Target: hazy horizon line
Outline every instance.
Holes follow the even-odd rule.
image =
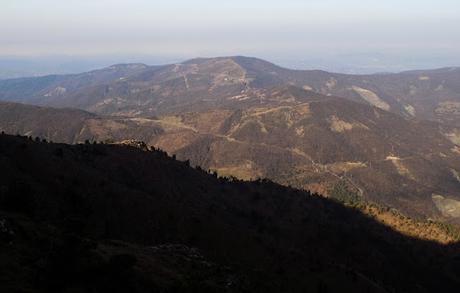
[[[100,55],[87,56],[67,54],[30,57],[18,56],[0,56],[0,65],[4,71],[0,71],[0,80],[56,75],[79,74],[107,68],[111,66],[125,64],[143,64],[149,66],[164,66],[183,63],[195,59],[232,58],[237,57],[254,58],[265,61],[289,70],[322,71],[337,74],[360,75],[393,74],[415,71],[423,71],[453,68],[460,68],[460,62],[443,62],[430,64],[424,60],[418,64],[404,65],[394,61],[384,61],[380,64],[367,64],[364,59],[379,56],[384,60],[387,55],[380,53],[365,53],[361,54],[345,54],[353,58],[363,58],[358,62],[338,60],[344,56],[340,55],[329,58],[311,56],[307,58],[291,56],[287,59],[276,57],[242,54],[224,55],[204,55],[192,57],[144,55],[136,54],[128,56],[124,54],[100,56]]]

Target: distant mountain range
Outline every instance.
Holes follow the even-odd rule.
[[[9,103],[0,103],[0,128],[10,133],[44,137],[53,141],[73,143],[86,140],[118,141],[126,139],[142,140],[203,168],[215,170],[220,174],[246,179],[257,178],[269,178],[279,183],[315,191],[327,196],[335,197],[342,186],[353,197],[373,201],[396,208],[412,216],[459,222],[460,216],[460,68],[407,72],[398,74],[348,75],[316,71],[289,70],[259,59],[243,57],[226,57],[209,59],[195,59],[183,63],[163,66],[148,66],[141,64],[124,64],[82,74],[18,79],[0,81],[0,99],[35,104],[40,107]],[[72,107],[82,110],[52,109],[47,107]]]
[[[141,64],[115,65],[104,69],[81,74],[18,79],[0,81],[0,98],[4,100],[36,103],[42,105],[76,107],[94,112],[108,114],[137,115],[155,114],[168,112],[189,111],[192,106],[199,108],[259,89],[288,84],[327,95],[333,95],[373,105],[386,110],[409,117],[439,121],[459,125],[460,99],[460,88],[459,84],[460,68],[447,68],[435,70],[405,72],[397,74],[351,75],[337,74],[320,71],[289,70],[259,59],[244,57],[230,57],[228,58],[196,59],[179,64],[160,66],[148,66]]]

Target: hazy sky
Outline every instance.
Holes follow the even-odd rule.
[[[334,54],[353,54],[369,52],[407,54],[411,52],[419,54],[457,54],[460,50],[460,0],[454,0],[230,0],[72,0],[0,0],[0,55],[57,55],[61,54],[80,55],[125,55],[129,54],[190,57],[240,54],[259,56],[300,56],[329,53]]]

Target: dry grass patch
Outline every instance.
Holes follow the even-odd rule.
[[[362,168],[366,168],[367,166],[368,165],[363,162],[358,162],[341,162],[335,163],[328,165],[327,166],[328,169],[335,173],[341,173],[348,172],[355,169]]]
[[[127,127],[125,124],[114,120],[107,120],[91,119],[87,121],[87,126],[91,133],[98,137],[104,138],[108,136],[112,133],[118,131],[126,129]]]
[[[452,142],[452,143],[460,146],[460,131],[457,129],[453,129],[452,131],[448,132],[442,132],[442,135]],[[456,149],[458,149],[457,147]]]
[[[387,111],[390,110],[390,105],[384,101],[375,93],[369,90],[355,86],[351,87],[355,92],[359,94],[361,98],[362,98],[369,103],[374,106]]]
[[[460,216],[460,201],[454,200],[455,199],[445,198],[445,197],[441,195],[433,194],[432,199],[437,208],[442,214],[442,215],[446,217],[459,218]]]
[[[371,205],[367,205],[361,210],[366,214],[370,215],[376,220],[390,227],[404,235],[424,240],[433,241],[443,244],[448,244],[456,242],[459,238],[455,235],[453,235],[444,229],[443,226],[436,222],[415,220],[407,217],[394,210],[386,209]]]
[[[410,179],[415,180],[415,178],[408,168],[401,162],[401,158],[398,158],[400,157],[389,155],[391,156],[387,156],[386,160],[392,162],[396,169],[399,174],[400,175],[406,177]]]
[[[458,146],[454,146],[451,150],[454,154],[460,155],[460,148]]]
[[[248,159],[240,164],[236,165],[221,167],[212,167],[209,169],[216,171],[220,176],[227,177],[233,176],[239,179],[244,180],[254,180],[262,177],[262,173],[259,171],[255,165],[256,164]]]
[[[435,113],[438,114],[447,114],[460,115],[460,102],[454,101],[445,101],[447,102],[442,102],[437,105],[439,106],[435,109]]]
[[[181,129],[188,129],[197,132],[197,130],[193,127],[184,123],[182,120],[182,117],[178,116],[165,116],[156,121],[167,131],[169,131]]]
[[[356,128],[365,129],[369,129],[368,127],[358,122],[347,122],[341,119],[334,115],[328,119],[328,120],[330,124],[330,130],[334,132],[341,133],[347,131],[349,131]]]

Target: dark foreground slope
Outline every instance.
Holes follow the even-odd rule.
[[[403,236],[352,209],[326,199],[266,181],[250,182],[229,181],[189,167],[186,162],[179,162],[158,151],[149,151],[140,143],[141,148],[116,145],[73,145],[38,143],[25,138],[0,135],[0,280],[1,292],[339,292],[455,292],[460,284],[456,245],[444,246]]]

